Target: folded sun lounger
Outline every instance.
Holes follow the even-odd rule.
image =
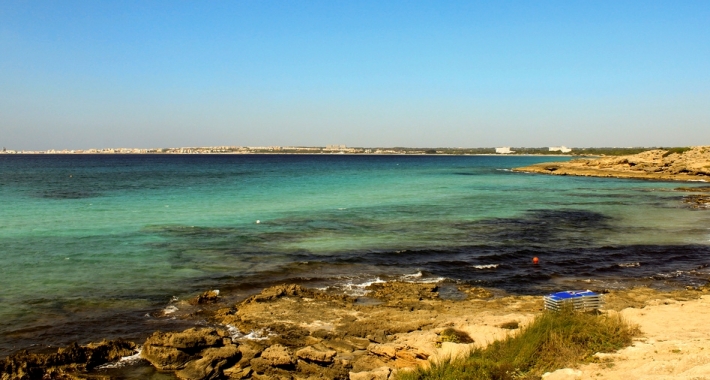
[[[572,305],[574,310],[595,310],[601,308],[604,302],[602,295],[588,290],[575,290],[573,291],[564,291],[551,294],[543,297],[544,299],[545,309],[558,311],[566,305]]]

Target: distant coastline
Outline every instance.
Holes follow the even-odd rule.
[[[626,178],[656,180],[707,182],[710,178],[710,146],[699,146],[690,148],[658,149],[646,151],[638,154],[615,157],[606,157],[594,159],[577,159],[566,162],[548,162],[512,169],[517,172],[557,175]]]
[[[146,148],[124,148],[80,149],[18,150],[2,148],[0,155],[5,154],[9,155],[20,154],[30,155],[35,154],[140,154],[177,154],[181,155],[190,154],[338,154],[361,155],[473,155],[496,156],[557,156],[566,157],[579,156],[583,157],[598,156],[611,156],[628,155],[650,150],[656,147],[644,148],[635,147],[623,148],[610,147],[588,148],[566,148],[562,151],[555,147],[509,148],[496,148],[492,147],[474,148],[451,147],[443,148],[382,147],[348,147],[344,145],[334,145],[322,147],[288,146],[230,146],[196,147]]]

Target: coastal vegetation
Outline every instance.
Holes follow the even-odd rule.
[[[666,149],[666,153],[664,153],[662,157],[667,157],[672,154],[682,154],[687,151],[689,151],[693,148],[689,147],[679,147],[677,148],[668,148]]]
[[[638,329],[617,316],[598,315],[567,310],[557,312],[547,312],[540,315],[529,325],[516,334],[495,342],[484,348],[476,348],[467,357],[447,360],[434,364],[429,368],[420,368],[414,371],[400,373],[399,380],[424,380],[529,379],[539,378],[543,373],[593,360],[596,352],[612,352],[630,344],[633,337],[640,333]]]

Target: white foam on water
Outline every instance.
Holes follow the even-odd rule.
[[[340,286],[344,292],[348,295],[353,296],[363,296],[370,292],[366,288],[373,284],[380,283],[384,283],[387,282],[378,277],[373,280],[369,281],[365,281],[361,283],[357,283],[349,282],[344,284]]]
[[[400,276],[399,280],[404,282],[421,283],[437,283],[445,280],[445,277],[427,278],[423,278],[423,274],[420,270],[419,272],[412,274],[407,274]]]
[[[696,180],[689,180],[689,182],[707,182],[707,181],[703,179],[700,179]]]
[[[265,333],[264,330],[253,330],[248,334],[244,335],[244,339],[254,340],[258,341],[262,340],[266,340],[271,336],[275,336],[275,334],[271,333]]]
[[[472,267],[476,269],[494,269],[498,267],[500,265],[498,264],[487,264],[483,265],[473,265]]]
[[[402,279],[405,280],[410,280],[415,279],[422,278],[423,274],[420,270],[419,272],[412,274],[406,274],[401,276]]]
[[[260,330],[253,330],[247,334],[242,333],[237,327],[229,324],[225,325],[230,336],[234,340],[243,339],[254,340],[258,341],[267,339],[271,336],[275,336],[275,334],[271,333],[264,329]]]
[[[166,315],[172,314],[178,311],[179,310],[176,306],[170,305],[163,309],[163,314]]]
[[[105,369],[120,368],[125,366],[134,364],[142,360],[141,353],[143,348],[139,346],[136,353],[128,356],[122,357],[117,361],[109,363],[104,364],[95,368],[99,369]]]
[[[666,278],[672,278],[679,277],[685,273],[684,271],[679,270],[669,273],[662,273],[656,274],[657,277]]]
[[[444,277],[437,277],[435,278],[429,278],[416,281],[418,283],[426,283],[424,284],[433,283],[438,283],[443,281],[447,279]]]
[[[616,265],[623,268],[634,267],[639,267],[640,265],[640,263],[638,262],[634,262],[630,263],[621,263]]]
[[[232,325],[228,324],[225,325],[225,326],[229,334],[232,339],[238,339],[244,336],[244,334],[240,332],[240,330],[236,327]]]

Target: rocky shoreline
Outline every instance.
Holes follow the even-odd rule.
[[[397,372],[464,354],[474,347],[481,347],[505,337],[531,321],[543,309],[542,298],[533,296],[495,296],[486,289],[460,285],[461,299],[443,299],[439,296],[440,284],[391,282],[373,284],[368,289],[368,297],[354,297],[315,290],[292,284],[271,287],[236,304],[227,304],[212,290],[186,303],[198,307],[203,326],[175,332],[156,332],[140,344],[120,340],[80,346],[75,344],[52,354],[17,353],[0,362],[0,379],[107,379],[115,377],[105,364],[131,358],[148,363],[162,373],[181,379],[392,379]],[[607,310],[618,311],[627,308],[642,308],[659,300],[694,302],[704,298],[708,288],[661,293],[645,287],[623,291],[612,291],[607,294]]]
[[[710,181],[710,146],[698,146],[682,150],[670,150],[656,149],[633,155],[614,157],[604,157],[596,159],[576,159],[566,162],[543,163],[512,169],[517,172],[597,177],[627,178],[672,181],[694,181],[705,182]]]

